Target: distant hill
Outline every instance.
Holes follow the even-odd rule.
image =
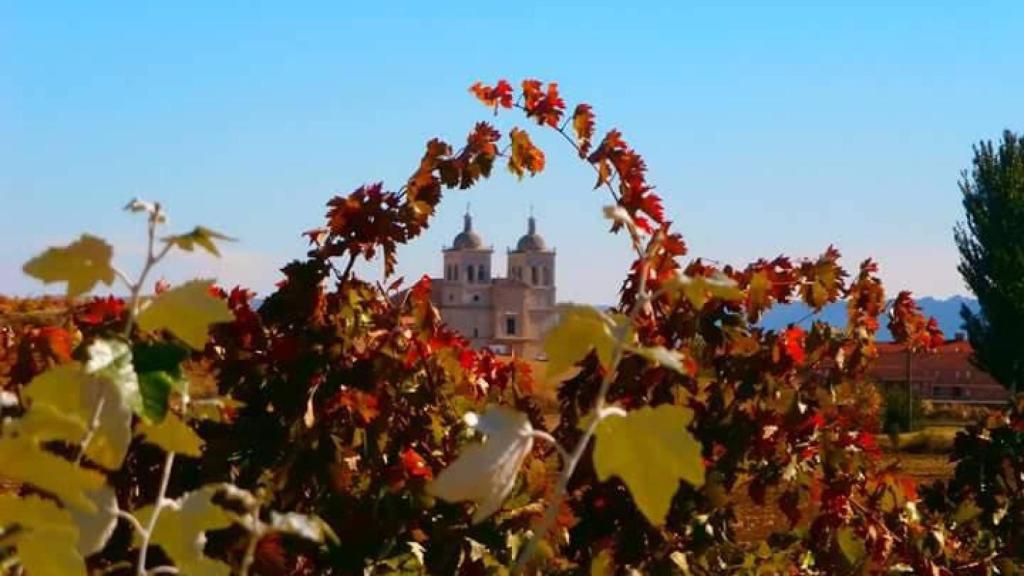
[[[764,327],[771,329],[785,328],[788,324],[800,321],[800,325],[806,328],[815,320],[821,320],[840,327],[845,327],[846,311],[845,302],[840,302],[826,307],[819,313],[813,316],[809,307],[802,303],[792,303],[775,307],[765,314],[760,323]],[[973,312],[978,310],[977,300],[960,296],[954,296],[946,299],[938,299],[930,297],[921,298],[916,301],[926,316],[934,316],[947,338],[951,338],[961,330],[960,310],[962,305],[967,305]],[[886,327],[887,318],[879,318],[881,326],[878,336],[878,340],[892,340],[891,335]]]

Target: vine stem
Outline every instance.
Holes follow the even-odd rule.
[[[137,314],[142,291],[146,278],[151,271],[166,255],[172,246],[168,242],[159,253],[155,252],[156,233],[157,227],[163,217],[160,204],[156,203],[153,212],[149,215],[147,230],[147,249],[146,260],[137,280],[133,283],[125,273],[114,267],[114,273],[130,289],[130,304],[123,334],[126,339],[130,338]],[[80,465],[101,423],[102,412],[107,399],[106,390],[102,390],[93,410],[88,427],[79,445],[75,463]]]
[[[660,243],[658,235],[652,237],[645,249],[641,248],[639,236],[634,229],[629,229],[631,242],[641,262],[639,282],[636,296],[629,313],[629,323],[619,327],[620,333],[616,334],[611,363],[603,376],[592,410],[593,417],[571,452],[567,453],[550,435],[533,433],[536,437],[553,440],[564,462],[550,502],[541,521],[524,550],[520,555],[513,572],[521,574],[554,524],[573,475],[600,423],[609,413],[606,409],[607,395],[617,373],[617,367],[625,351],[627,332],[642,311],[649,305],[651,298],[647,290],[647,281],[650,270],[649,259]],[[568,120],[561,125],[553,128],[580,154],[581,149],[573,137],[566,130]],[[617,205],[621,205],[620,197],[609,180],[603,180],[604,185]],[[515,106],[527,112],[526,108],[517,102]],[[587,163],[599,174],[598,168],[588,161]]]
[[[632,306],[629,317],[630,322],[619,327],[620,333],[615,334],[616,338],[610,367],[604,374],[592,411],[593,417],[573,449],[566,459],[566,451],[559,446],[559,453],[563,455],[563,466],[550,502],[540,523],[517,562],[513,572],[519,573],[523,571],[554,524],[568,489],[568,485],[601,421],[609,414],[607,410],[607,395],[617,373],[617,367],[623,356],[625,349],[626,332],[649,302],[646,285],[649,268],[647,257],[652,248],[645,253],[636,246],[642,257],[642,263],[637,297]]]
[[[259,505],[251,512],[251,519],[250,538],[245,551],[239,571],[239,576],[248,576],[250,570],[255,560],[256,547],[264,534],[260,520]]]
[[[152,514],[144,530],[140,535],[142,539],[138,556],[136,571],[136,576],[146,576],[147,573],[145,568],[150,540],[156,526],[159,515],[166,503],[166,495],[175,458],[175,452],[168,452],[165,458],[160,486],[154,506]]]

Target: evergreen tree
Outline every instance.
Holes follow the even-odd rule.
[[[974,314],[965,305],[961,310],[963,325],[974,351],[974,363],[1013,392],[1024,389],[1024,140],[1007,130],[997,149],[991,141],[979,143],[974,149],[973,170],[964,172],[960,182],[966,219],[955,227],[955,238],[960,254],[959,271],[979,301],[980,311]]]

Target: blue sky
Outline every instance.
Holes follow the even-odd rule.
[[[179,258],[164,270],[172,282],[192,272],[267,291],[278,278],[277,268],[305,251],[299,232],[320,225],[326,200],[372,180],[398,187],[415,166],[426,140],[436,135],[458,143],[475,121],[489,116],[465,90],[475,80],[535,78],[558,81],[570,106],[583,99],[596,107],[599,131],[616,126],[648,160],[651,176],[694,254],[736,264],[779,254],[812,255],[835,243],[849,268],[870,254],[879,260],[889,289],[939,296],[963,293],[951,229],[961,213],[956,178],[970,163],[972,143],[1022,126],[1024,3],[736,3],[348,3],[64,3],[0,1],[0,254],[0,292],[39,293],[43,287],[20,275],[20,263],[50,244],[67,242],[86,230],[111,239],[125,268],[139,259],[142,224],[118,209],[133,195],[165,202],[176,230],[201,223],[239,237],[220,262],[198,257]],[[600,209],[607,199],[590,189],[592,176],[555,137],[536,137],[548,154],[548,172],[520,183],[503,171],[471,193],[450,192],[431,230],[400,253],[400,274],[440,273],[440,248],[458,232],[467,201],[472,203],[477,228],[496,249],[495,269],[504,269],[504,249],[522,235],[531,203],[541,232],[558,250],[559,299],[612,302],[628,258],[623,239],[607,235]],[[497,120],[504,129],[525,122],[511,114]]]

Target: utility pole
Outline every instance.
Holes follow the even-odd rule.
[[[906,361],[905,365],[907,388],[908,397],[907,401],[908,417],[907,423],[908,427],[907,433],[913,430],[913,399],[912,370],[912,350],[909,344],[906,347]]]

